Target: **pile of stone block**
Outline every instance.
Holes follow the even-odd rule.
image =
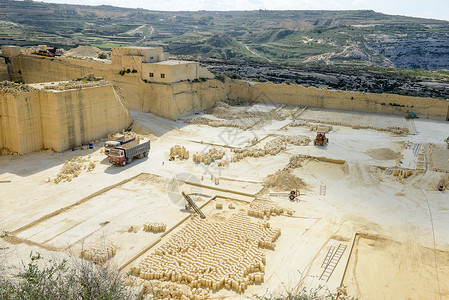
[[[206,219],[194,218],[168,241],[143,260],[135,271],[144,279],[151,280],[170,281],[188,285],[192,288],[199,289],[209,288],[215,290],[222,288],[230,289],[240,292],[244,291],[248,285],[263,281],[265,268],[265,255],[259,247],[274,247],[274,242],[281,233],[280,229],[271,228],[266,222],[255,222],[243,212],[232,215],[228,220],[220,222],[211,222]]]

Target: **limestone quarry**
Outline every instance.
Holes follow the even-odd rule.
[[[449,104],[447,100],[383,94],[358,93],[271,83],[257,83],[228,79],[223,83],[201,66],[183,61],[169,61],[160,48],[113,48],[110,62],[63,58],[48,58],[25,53],[16,47],[4,47],[6,81],[0,84],[0,200],[0,231],[9,233],[0,240],[0,247],[13,253],[4,266],[16,266],[34,250],[50,257],[74,255],[97,264],[111,264],[129,275],[127,283],[149,299],[242,299],[283,295],[322,286],[322,296],[329,292],[361,299],[446,299],[449,294],[449,194],[449,150],[445,141],[449,134]],[[110,164],[103,148],[105,142],[127,133],[127,137],[152,141],[149,155],[120,166]],[[324,132],[329,141],[325,146],[313,145],[317,132]],[[420,118],[404,119],[409,112],[416,113]]]

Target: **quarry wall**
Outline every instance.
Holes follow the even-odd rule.
[[[225,91],[221,82],[217,80],[208,80],[203,82],[180,82],[172,84],[159,84],[153,83],[144,85],[145,94],[149,96],[147,101],[142,102],[141,111],[150,112],[171,119],[175,119],[181,116],[190,114],[207,109],[212,108],[217,101],[226,99]]]
[[[24,82],[41,82],[65,80],[69,80],[92,73],[111,81],[125,104],[130,109],[153,113],[173,120],[182,115],[210,108],[216,100],[239,99],[256,102],[281,103],[314,107],[400,115],[404,115],[409,112],[413,112],[421,116],[439,120],[447,120],[449,116],[449,102],[438,99],[402,96],[391,94],[376,94],[320,89],[313,87],[304,87],[296,85],[265,83],[252,83],[236,80],[227,80],[224,84],[215,80],[208,80],[204,82],[190,82],[184,81],[173,83],[145,83],[141,78],[141,73],[118,74],[120,70],[104,62],[41,57],[22,55],[11,58],[12,63],[16,72],[20,69]]]
[[[184,81],[172,83],[147,83],[142,80],[140,73],[127,73],[123,75],[118,74],[121,68],[114,68],[109,64],[99,61],[90,61],[41,57],[29,55],[22,55],[11,59],[17,70],[21,70],[23,81],[27,83],[37,83],[69,80],[85,76],[92,73],[97,77],[103,77],[111,82],[128,109],[150,112],[171,119],[175,119],[179,116],[210,108],[214,105],[215,101],[226,99],[225,91],[222,83],[214,79],[210,79],[205,81],[193,82]]]
[[[0,81],[1,81],[9,80],[9,76],[8,69],[5,59],[6,58],[0,57]]]
[[[376,113],[400,115],[405,115],[410,112],[414,112],[420,116],[438,120],[449,120],[449,101],[430,98],[413,97],[390,94],[378,94],[354,92],[320,89],[313,87],[303,87],[298,85],[294,85],[267,83],[251,83],[243,81],[228,80],[225,84],[227,97],[233,100],[242,99],[255,102],[268,103],[298,105],[323,108]]]
[[[1,148],[6,148],[14,152],[22,154],[42,149],[42,140],[40,115],[39,92],[31,92],[14,94],[0,92],[0,140],[0,144]]]
[[[0,148],[5,148],[19,154],[23,154],[42,149],[52,149],[56,151],[63,151],[82,144],[86,144],[94,140],[99,139],[128,127],[132,121],[128,111],[123,105],[110,84],[104,86],[73,89],[63,91],[43,90],[30,92],[14,93],[0,92]]]

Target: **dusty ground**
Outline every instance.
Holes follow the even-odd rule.
[[[135,161],[124,167],[110,166],[99,145],[95,149],[61,152],[43,151],[24,156],[0,156],[0,231],[9,231],[9,237],[1,241],[1,247],[8,247],[9,263],[15,263],[27,257],[31,248],[47,255],[78,253],[84,248],[112,244],[118,248],[112,262],[125,271],[134,266],[190,221],[190,213],[184,207],[181,191],[191,194],[210,221],[225,221],[235,212],[246,211],[255,198],[270,200],[277,205],[296,211],[292,216],[285,215],[269,217],[271,226],[282,230],[274,250],[263,250],[266,255],[265,279],[261,284],[249,285],[244,294],[225,289],[209,293],[211,297],[244,298],[254,294],[282,293],[325,284],[332,291],[342,284],[346,286],[350,295],[363,299],[441,299],[449,297],[447,281],[449,262],[449,200],[448,191],[438,193],[436,186],[446,173],[431,170],[431,149],[442,151],[449,127],[449,123],[415,119],[417,135],[398,135],[382,130],[385,124],[407,124],[394,116],[368,116],[361,114],[341,112],[336,116],[348,126],[337,125],[328,133],[329,144],[325,147],[287,145],[279,154],[260,157],[247,157],[232,163],[233,148],[261,147],[279,135],[315,137],[309,126],[289,126],[297,111],[287,107],[265,118],[247,130],[229,127],[187,124],[187,119],[174,122],[141,112],[132,112],[141,134],[149,133],[152,144],[149,157]],[[72,156],[82,156],[87,167],[69,182],[63,181],[56,184],[53,180]],[[192,154],[206,152],[213,147],[225,151],[226,166],[196,164],[192,160]],[[402,179],[387,172],[403,165],[415,170],[421,155],[425,156],[427,170],[413,173],[410,177]],[[324,262],[329,250],[346,246],[330,276],[326,277]],[[185,146],[190,153],[190,159],[169,161],[169,149],[175,145]],[[152,233],[143,231],[143,223],[162,222],[166,224],[168,233]],[[269,112],[275,107],[257,106],[240,106],[244,116],[251,112]],[[326,120],[335,112],[312,110],[307,117]],[[299,201],[289,201],[286,193],[297,188],[301,191]],[[363,122],[379,130],[350,128]],[[299,155],[303,158],[290,165],[290,158]],[[215,201],[221,201],[225,208],[216,210]],[[272,178],[289,180],[276,184]]]

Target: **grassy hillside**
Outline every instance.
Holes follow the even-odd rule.
[[[163,12],[102,6],[86,6],[55,4],[27,1],[12,1],[0,0],[0,44],[36,45],[44,43],[67,48],[83,45],[91,45],[106,50],[113,46],[126,45],[151,46],[164,46],[170,53],[178,55],[188,55],[204,58],[235,59],[293,64],[319,64],[351,66],[375,66],[432,69],[449,69],[449,22],[444,21],[387,15],[371,11],[244,11],[222,12],[201,11],[197,12]]]

